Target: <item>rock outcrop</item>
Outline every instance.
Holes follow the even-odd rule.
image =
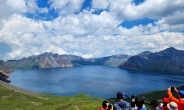
[[[10,76],[11,75],[6,73],[2,70],[0,70],[0,80],[1,80],[8,83],[11,82],[11,81],[6,78],[9,78]]]

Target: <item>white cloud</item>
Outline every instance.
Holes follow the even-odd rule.
[[[51,44],[45,51],[47,52],[51,52],[61,54],[67,54],[67,52],[66,52],[61,48],[57,46]]]
[[[48,13],[48,8],[39,8],[39,13]]]
[[[63,1],[55,0],[49,0],[49,4],[50,3],[52,8],[53,8],[57,11],[58,11],[60,15],[73,14],[75,12],[79,12],[81,8],[84,1],[85,0],[61,0]]]
[[[5,19],[15,13],[21,13],[19,14],[27,12],[26,4],[25,4],[24,0],[15,0],[17,1],[13,0],[0,0],[0,19]]]
[[[0,42],[5,42],[11,46],[11,51],[7,54],[5,59],[13,59],[25,57],[36,54],[40,54],[46,52],[50,52],[62,54],[72,54],[79,55],[86,58],[89,57],[101,57],[110,55],[123,53],[132,55],[150,49],[155,51],[161,48],[168,46],[173,46],[177,48],[184,48],[184,35],[180,33],[173,32],[173,33],[164,32],[151,35],[144,35],[140,33],[138,31],[146,28],[150,28],[155,27],[150,24],[146,27],[140,26],[130,29],[129,31],[134,33],[127,35],[120,35],[114,36],[110,34],[108,35],[98,35],[94,34],[83,37],[75,36],[73,35],[74,33],[66,35],[58,34],[60,32],[52,33],[52,30],[61,31],[56,24],[62,25],[64,29],[65,25],[60,24],[63,19],[59,18],[53,22],[51,21],[37,21],[15,14],[9,19],[4,22],[3,29],[0,30],[0,38],[1,36]],[[74,24],[76,23],[76,29],[78,20],[76,20]],[[137,31],[138,35],[134,35]],[[47,27],[43,26],[47,24]]]
[[[184,25],[184,11],[182,12],[177,12],[173,15],[165,17],[164,17],[156,22],[156,24],[160,26],[162,28],[163,28],[167,27],[167,31],[179,31],[183,29]]]
[[[10,45],[11,49],[11,52],[8,53],[5,59],[10,59],[19,58],[24,56],[27,57],[27,55],[32,55],[35,53],[43,53],[46,51],[50,51],[54,52],[56,51],[61,54],[66,52],[64,51],[59,47],[52,45],[49,40],[52,36],[44,27],[42,21],[38,22],[35,21],[25,17],[15,14],[9,19],[5,21],[4,22],[4,26],[0,32],[0,38],[1,36],[0,42],[4,42],[9,45]]]
[[[27,0],[26,4],[27,6],[28,11],[31,13],[35,13],[38,9],[38,7],[36,3],[36,0]]]
[[[25,0],[27,1],[20,0],[15,2],[18,4],[12,5],[15,1],[11,0],[0,1],[0,15],[1,19],[0,24],[0,42],[10,46],[11,49],[5,55],[0,56],[7,56],[2,59],[16,59],[46,52],[51,52],[61,54],[72,54],[81,56],[86,58],[93,57],[101,57],[116,54],[126,54],[133,55],[146,50],[153,51],[158,51],[172,46],[184,50],[184,34],[178,32],[183,29],[184,25],[183,21],[184,17],[183,4],[184,2],[180,0],[172,1],[162,0],[158,1],[148,0],[138,5],[133,4],[130,0],[101,0],[103,1],[94,0],[92,3],[92,9],[84,9],[80,12],[82,6],[85,0],[64,0],[60,1],[54,0],[50,0],[51,7],[58,11],[58,14],[63,16],[59,16],[55,19],[46,21],[40,20],[36,20],[26,17],[24,13],[31,13],[33,14],[44,13],[48,14],[51,9],[38,6],[35,0]],[[153,19],[157,18],[158,20],[154,23],[150,23],[146,25],[142,25],[134,26],[129,29],[118,25],[124,21],[124,20],[141,19],[146,17]],[[96,10],[93,8],[104,9],[108,7],[110,11],[103,11],[99,14],[94,14]],[[79,12],[78,14],[72,14],[76,12]]]
[[[10,10],[16,12],[20,13],[24,13],[28,11],[27,10],[26,4],[24,0],[15,0],[17,1],[13,0],[6,0],[6,3],[5,4],[10,7]]]
[[[0,0],[0,20],[5,19],[6,19],[12,15],[15,14],[19,14],[23,15],[28,13],[31,14],[36,14],[33,16],[38,16],[36,15],[37,11],[39,13],[48,13],[48,8],[44,7],[40,8],[38,7],[37,2],[36,0]],[[1,27],[1,22],[0,24],[0,29]]]
[[[136,5],[131,3],[131,1],[124,1],[126,2],[120,1],[113,1],[109,2],[110,6],[110,11],[112,14],[117,16],[118,18],[130,20],[140,19],[145,17],[153,19],[159,19],[161,17],[165,17],[169,15],[173,15],[178,11],[182,11],[183,13],[184,2],[181,0],[170,1],[166,0],[147,0],[141,4],[136,6]]]
[[[108,8],[109,4],[109,0],[92,0],[92,8],[103,9],[104,9]]]
[[[115,18],[108,13],[107,12],[103,12],[99,15],[95,15],[90,13],[92,12],[85,13],[87,12],[82,12],[78,15],[72,15],[64,17],[59,17],[50,22],[44,22],[44,24],[48,29],[52,30],[52,32],[56,33],[59,35],[65,35],[70,34],[75,36],[79,36],[94,35],[92,34],[98,35],[105,34],[105,35],[113,33],[116,27],[116,26],[121,22],[115,19],[117,18]]]
[[[70,54],[80,56],[84,58],[95,58],[94,54],[86,54],[78,52],[73,52]]]
[[[184,2],[181,0],[170,1],[166,0],[147,0],[142,3],[138,5],[136,5],[129,0],[115,0],[117,1],[112,0],[108,0],[104,1],[105,0],[100,1],[97,0],[93,0],[93,8],[101,9],[105,9],[109,8],[109,13],[112,17],[113,16],[121,21],[126,20],[134,20],[146,18],[157,20],[157,19],[160,21],[156,22],[155,23],[160,26],[159,27],[152,29],[151,28],[152,33],[156,33],[160,30],[156,29],[159,28],[163,30],[161,31],[171,30],[169,31],[183,30],[183,26],[184,22],[183,23],[184,15]],[[100,4],[99,2],[100,2],[102,3]]]

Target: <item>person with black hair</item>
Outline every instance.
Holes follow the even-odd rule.
[[[115,102],[117,103],[114,103],[114,110],[131,110],[131,106],[130,105],[127,101],[123,100],[123,98],[125,95],[126,94],[122,92],[118,92],[117,95],[117,99],[119,99]]]
[[[108,108],[109,102],[107,101],[103,101],[102,103],[102,107],[98,110],[107,110]]]
[[[103,101],[102,104],[102,108],[101,106],[99,110],[113,110],[113,105],[107,101]]]
[[[134,95],[132,95],[130,99],[131,101],[131,109],[134,110],[136,108],[135,99],[136,99]]]
[[[160,102],[159,104],[158,100],[152,100],[150,103],[151,107],[152,105],[153,110],[161,110],[160,106],[159,108]]]
[[[137,108],[136,110],[147,110],[147,108],[145,108],[144,101],[144,97],[137,97],[135,100],[135,104]]]
[[[114,108],[112,104],[109,103],[108,108],[107,110],[113,110],[113,108]]]

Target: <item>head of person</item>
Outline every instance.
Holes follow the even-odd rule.
[[[170,99],[168,97],[164,97],[163,99],[162,97],[163,106],[167,106],[168,103],[170,103]]]
[[[113,105],[111,104],[108,105],[108,110],[113,110]]]
[[[179,90],[178,93],[181,98],[184,98],[184,91],[183,90]]]
[[[160,103],[159,104],[158,100],[152,100],[150,103],[150,105],[154,108],[159,107]]]
[[[144,104],[144,97],[138,97],[136,98],[135,99],[135,103],[138,108],[142,108]]]
[[[133,95],[132,94],[131,99],[135,99],[135,96]]]
[[[118,100],[123,99],[124,93],[122,92],[118,92],[117,95],[117,99],[120,99]]]
[[[102,104],[102,108],[107,109],[109,104],[108,101],[103,101]]]
[[[171,102],[167,104],[168,108],[171,110],[178,110],[178,107],[176,103],[172,101]]]

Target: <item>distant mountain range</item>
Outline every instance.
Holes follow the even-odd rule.
[[[27,69],[31,68],[35,69],[40,68],[46,68],[67,67],[79,66],[90,65],[107,65],[114,66],[118,67],[122,69],[146,70],[152,70],[173,71],[177,71],[184,72],[184,51],[182,50],[178,50],[172,47],[171,47],[161,51],[153,53],[148,51],[143,52],[137,55],[131,56],[123,54],[116,55],[99,58],[83,58],[79,56],[71,55],[62,55],[50,53],[47,52],[43,54],[31,56],[26,58],[23,58],[19,60],[10,60],[6,62],[4,62],[4,64],[11,68],[16,69]],[[5,70],[1,67],[0,65],[0,69]]]
[[[66,67],[80,66],[87,65],[108,65],[117,66],[125,62],[125,61],[131,56],[122,54],[120,55],[116,55],[100,58],[94,58],[86,59],[79,56],[71,55],[61,55],[50,53],[46,53],[38,55],[27,57],[29,58],[23,58],[19,60],[10,60],[5,63],[11,67],[11,68],[18,69],[38,68],[49,68]]]
[[[169,71],[173,71],[184,72],[184,51],[182,50],[178,50],[172,47],[171,47],[162,51],[153,53],[148,51],[146,51],[134,56],[132,56],[124,63],[118,66],[119,68],[126,69],[144,70],[156,70]]]

